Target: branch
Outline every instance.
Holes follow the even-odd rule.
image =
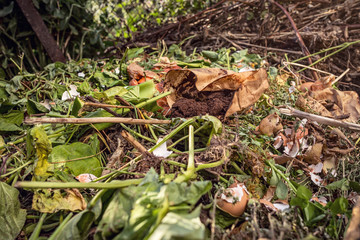
[[[281,108],[279,109],[280,113],[290,116],[293,116],[301,118],[305,118],[323,124],[329,125],[331,126],[342,127],[356,131],[360,131],[360,125],[352,123],[344,122],[330,118],[317,115],[308,113],[289,107],[287,108]]]

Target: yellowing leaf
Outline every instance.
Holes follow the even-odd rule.
[[[34,141],[35,145],[36,153],[38,157],[38,159],[35,165],[34,173],[36,177],[37,176],[44,177],[48,175],[47,170],[49,166],[48,160],[48,156],[52,150],[51,143],[44,129],[40,126],[35,126],[31,131],[31,135]]]
[[[68,210],[72,211],[83,210],[86,208],[86,204],[82,196],[79,191],[80,190],[74,189],[70,190],[65,188],[66,195],[64,197],[61,191],[63,191],[58,189],[54,190],[50,190],[44,189],[45,190],[36,191],[33,196],[32,209],[37,211],[47,213],[52,213],[56,212],[60,210]]]

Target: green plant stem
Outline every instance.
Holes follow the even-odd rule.
[[[11,175],[16,172],[29,165],[33,163],[33,161],[29,161],[27,162],[21,166],[16,168],[16,169],[13,170],[7,173],[0,176],[1,177],[5,177],[9,175]]]
[[[119,181],[115,181],[107,183],[96,183],[92,182],[88,183],[72,182],[43,182],[29,181],[17,182],[14,187],[21,188],[34,188],[38,189],[51,188],[65,189],[66,188],[84,188],[105,189],[113,189],[126,187],[131,185],[135,185],[139,184],[142,180],[142,178],[138,179],[132,179]]]
[[[69,213],[67,216],[56,229],[53,233],[48,239],[49,240],[54,240],[56,239],[58,234],[62,231],[66,224],[71,218],[73,215],[73,213]]]
[[[341,48],[345,45],[350,43],[347,42],[340,45],[336,46],[335,46],[325,49],[322,50],[317,52],[300,58],[293,61],[291,62],[295,63],[308,58],[314,56],[318,55],[325,52],[333,50],[334,49]],[[356,43],[359,41],[354,41],[356,42],[350,42],[351,45]]]
[[[341,48],[321,58],[309,65],[309,67],[313,66],[318,63],[324,60],[341,51],[354,44],[359,43],[360,43],[360,40],[356,40],[358,41],[351,42],[347,42],[339,46],[343,46]],[[308,68],[304,68],[298,71],[296,72],[301,72],[307,69]],[[308,55],[307,58],[309,57]]]
[[[194,150],[194,128],[191,124],[189,127],[189,153],[187,169],[184,173],[178,176],[174,181],[179,183],[187,181],[194,177],[196,171],[195,167]]]
[[[243,175],[247,175],[235,162],[231,162],[231,164],[235,169],[236,171]]]
[[[43,213],[40,218],[39,222],[37,223],[36,227],[30,237],[29,240],[34,240],[38,239],[41,231],[42,226],[47,215],[47,213]]]
[[[269,161],[267,160],[264,162],[269,166],[278,174],[287,182],[289,186],[293,191],[296,195],[297,192],[297,189],[296,188],[286,176],[274,165]]]
[[[222,159],[220,160],[215,162],[202,164],[197,166],[198,167],[194,170],[198,171],[203,169],[212,168],[222,165],[224,163],[224,159]]]
[[[189,134],[186,135],[182,137],[178,140],[168,147],[168,149],[169,149],[175,146],[180,142],[186,139],[187,137],[188,139]],[[209,122],[207,122],[207,123],[203,125],[196,130],[194,131],[194,135],[195,134],[203,129],[208,126]]]

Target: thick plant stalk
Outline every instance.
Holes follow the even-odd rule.
[[[93,118],[29,118],[24,120],[25,125],[26,124],[30,124],[51,123],[68,123],[72,124],[101,123],[116,123],[137,124],[167,124],[171,123],[171,120],[167,120],[149,119],[150,120],[142,119],[125,118],[119,117],[95,117]]]
[[[143,179],[139,178],[141,179],[134,179],[119,181],[115,181],[107,183],[96,183],[92,182],[88,183],[72,182],[45,182],[29,181],[17,182],[14,187],[21,188],[35,188],[35,189],[54,188],[62,189],[69,188],[83,188],[104,189],[113,189],[126,187],[132,185],[136,185],[140,183]]]
[[[174,181],[179,183],[187,181],[194,177],[196,172],[195,166],[194,151],[194,128],[191,124],[189,127],[189,153],[187,169],[183,174],[177,177]]]

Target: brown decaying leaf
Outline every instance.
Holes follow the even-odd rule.
[[[281,123],[281,118],[275,113],[269,115],[263,119],[262,120],[259,125],[259,130],[262,134],[266,135],[271,136],[279,131],[279,130],[283,129],[283,125]]]
[[[267,74],[265,69],[260,69],[256,71],[251,71],[238,73],[228,70],[213,68],[202,68],[198,69],[187,69],[171,70],[167,73],[164,84],[165,90],[173,93],[167,97],[168,103],[170,107],[174,104],[177,99],[181,98],[184,87],[190,88],[195,85],[196,91],[210,91],[210,92],[226,90],[233,90],[235,93],[231,104],[227,110],[225,116],[229,116],[255,103],[269,86],[267,78]],[[193,82],[192,77],[196,80]]]

